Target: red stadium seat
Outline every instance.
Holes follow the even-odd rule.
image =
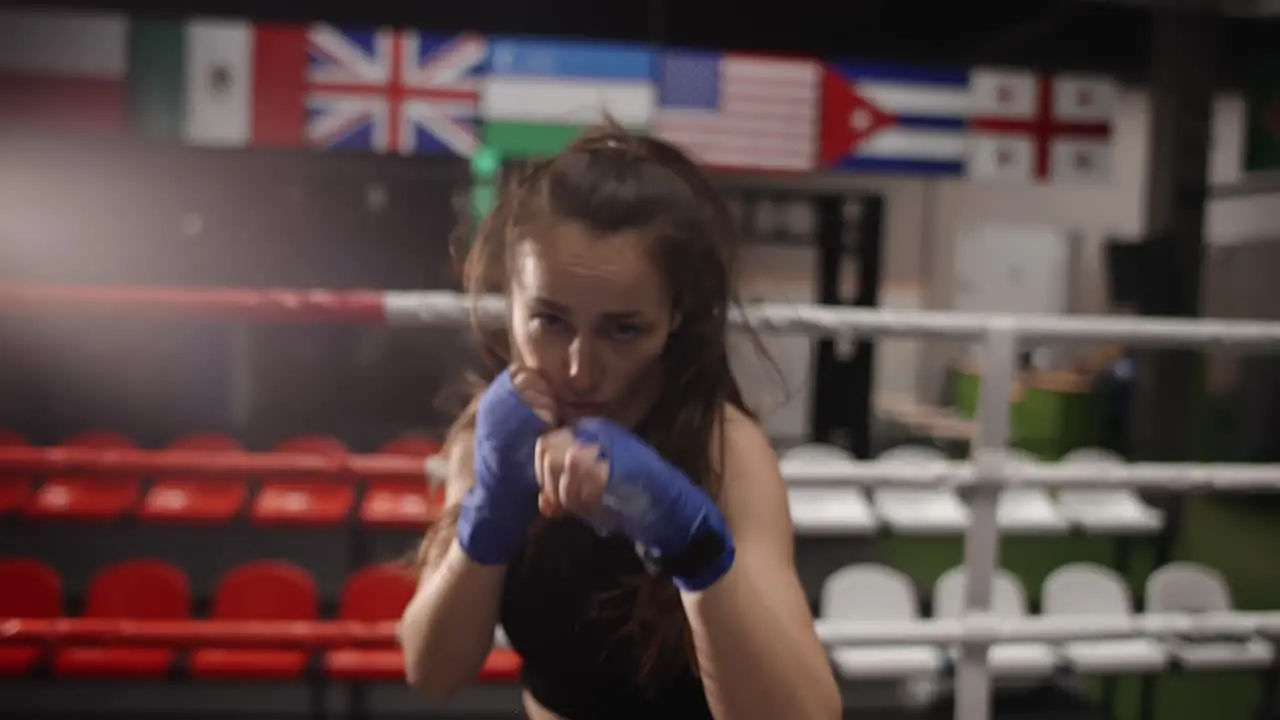
[[[351,482],[324,477],[282,477],[267,479],[253,501],[251,516],[255,523],[266,525],[332,525],[344,522],[350,514],[354,501],[354,488]],[[284,441],[274,449],[279,452],[300,453],[312,453],[333,456],[344,456],[348,451],[339,440],[325,436],[305,435]]]
[[[339,606],[340,619],[375,622],[398,619],[416,590],[416,580],[404,569],[388,563],[363,569],[348,579]],[[329,651],[325,656],[325,671],[331,678],[350,682],[402,682],[404,678],[403,652],[397,648],[342,648]],[[515,652],[507,649],[494,649],[486,660],[478,678],[484,682],[518,682],[521,660]]]
[[[167,563],[152,559],[134,559],[115,564],[98,572],[89,585],[84,616],[88,618],[174,620],[190,617],[192,604],[190,585],[183,571]],[[55,674],[61,677],[88,678],[121,678],[164,679],[173,667],[178,652],[168,648],[116,646],[103,647],[65,647],[54,652],[53,665]]]
[[[424,475],[422,480],[412,481],[371,477],[359,511],[360,520],[367,525],[386,528],[420,529],[437,518],[443,505],[443,491],[436,492],[429,489],[425,469],[426,459],[440,452],[440,445],[432,439],[424,436],[406,436],[387,443],[379,449],[379,453],[417,457],[422,458],[424,465]]]
[[[138,516],[145,521],[161,523],[215,524],[229,522],[241,511],[247,502],[249,491],[246,479],[234,477],[202,478],[178,475],[157,479],[144,498]],[[178,450],[228,451],[241,449],[239,444],[229,436],[213,433],[201,433],[180,438],[169,445],[169,449]]]
[[[379,448],[378,452],[382,453],[400,455],[409,455],[426,457],[438,454],[442,448],[441,444],[435,439],[425,435],[411,434],[405,435],[385,443]]]
[[[335,679],[353,682],[403,682],[405,678],[404,660],[402,651],[398,649],[364,649],[350,648],[333,651],[326,657],[326,671]],[[513,650],[497,648],[490,651],[478,676],[478,681],[486,683],[514,683],[519,681],[523,661]]]
[[[0,558],[0,609],[0,617],[53,618],[62,616],[62,588],[60,578],[54,570],[38,560],[27,558]],[[38,645],[14,644],[0,644],[0,676],[20,676],[31,672],[44,656],[44,648]]]
[[[121,517],[137,506],[141,493],[141,480],[135,476],[121,475],[69,475],[47,479],[27,504],[27,516],[40,519],[60,519],[90,521],[113,520]],[[136,446],[127,437],[107,431],[92,431],[72,436],[63,442],[63,446],[103,449],[128,449]]]
[[[284,561],[262,560],[234,568],[222,578],[216,591],[211,615],[214,619],[237,620],[315,620],[318,615],[318,595],[314,580],[302,569]],[[241,649],[202,648],[192,652],[190,663],[191,676],[209,679],[294,680],[303,676],[307,665],[308,655],[306,651],[271,649]]]
[[[522,664],[522,658],[513,650],[501,648],[494,648],[489,654],[482,668],[478,679],[482,682],[497,683],[514,683],[519,681]]]
[[[5,514],[17,512],[30,505],[33,493],[31,480],[27,478],[15,477],[1,477],[0,482],[0,514]]]
[[[360,519],[369,526],[392,529],[420,529],[436,520],[439,516],[444,504],[444,487],[428,488],[425,479],[420,482],[392,481],[373,482],[369,485],[360,508]]]
[[[364,621],[398,620],[415,591],[417,582],[404,568],[386,564],[366,568],[352,575],[345,585],[340,602],[338,615],[340,619]],[[404,677],[402,652],[397,648],[341,648],[328,651],[324,657],[325,670],[331,678],[352,682],[389,681],[402,681]]]
[[[346,581],[339,604],[338,615],[339,619],[366,621],[397,620],[416,591],[417,580],[408,569],[396,563],[386,563],[367,567],[351,575]]]
[[[32,492],[33,484],[31,477],[17,475],[0,475],[0,514],[19,512],[29,504]],[[26,446],[28,444],[24,436],[15,432],[0,429],[0,447]]]

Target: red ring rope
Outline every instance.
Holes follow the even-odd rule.
[[[325,290],[297,290],[277,289],[261,290],[214,288],[118,287],[102,286],[17,284],[0,286],[0,311],[19,310],[26,313],[72,310],[78,313],[109,311],[153,315],[182,315],[195,313],[207,318],[227,320],[242,319],[313,322],[320,321],[374,322],[384,320],[385,292],[368,290],[344,292]]]
[[[324,621],[146,620],[79,618],[33,619],[25,618],[0,618],[0,647],[7,643],[104,644],[124,644],[135,646],[183,647],[198,646],[274,648],[279,647],[314,649],[344,646],[389,646],[396,643],[396,623],[392,621],[368,622],[342,620]]]
[[[119,473],[159,474],[192,473],[196,475],[325,475],[337,477],[377,477],[381,479],[410,479],[422,481],[426,476],[425,457],[384,454],[330,456],[284,452],[256,453],[240,451],[215,451],[112,449],[108,450],[72,447],[0,447],[0,472],[64,473],[68,472],[102,474]]]

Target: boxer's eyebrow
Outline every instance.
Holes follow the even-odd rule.
[[[563,315],[571,315],[572,311],[568,306],[543,296],[535,296],[530,299],[531,304],[541,310]],[[638,309],[602,312],[601,317],[612,322],[625,321],[635,321],[645,318],[645,313]]]
[[[535,305],[539,306],[543,309],[567,315],[570,311],[568,307],[551,299],[541,296],[534,296],[530,301]]]

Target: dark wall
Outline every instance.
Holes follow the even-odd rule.
[[[5,278],[90,282],[236,284],[299,286],[439,287],[451,284],[453,276],[447,240],[456,223],[452,196],[467,185],[467,167],[462,160],[430,158],[407,159],[348,153],[199,150],[164,145],[12,140],[0,141],[2,196],[0,200],[0,236],[7,256],[0,273]]]
[[[449,239],[455,228],[454,198],[466,184],[466,163],[452,159],[407,159],[345,154],[202,151],[167,146],[0,141],[0,281],[249,287],[427,289],[457,288]],[[411,427],[435,427],[448,419],[432,406],[441,389],[458,379],[471,358],[468,335],[461,332],[325,326],[240,328],[193,319],[165,320],[124,317],[22,317],[0,312],[0,425],[18,428],[44,442],[87,427],[106,425],[156,444],[191,429],[245,430],[250,444],[265,444],[297,431],[351,434],[356,445],[375,443]],[[255,415],[245,427],[229,428],[230,359],[239,351],[252,369]]]

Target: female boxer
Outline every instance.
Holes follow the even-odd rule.
[[[797,576],[786,492],[770,443],[743,405],[726,349],[735,237],[723,202],[693,163],[668,143],[607,130],[585,137],[508,188],[471,250],[466,270],[470,292],[505,292],[509,302],[509,368],[491,383],[457,422],[448,442],[447,512],[422,543],[422,581],[401,622],[408,682],[430,698],[447,698],[477,677],[499,621],[522,658],[526,710],[533,720],[611,720],[669,718],[828,720],[841,715],[840,695]]]

